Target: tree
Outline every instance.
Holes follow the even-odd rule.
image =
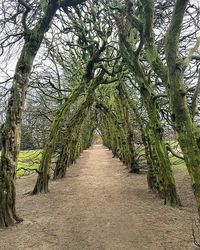
[[[22,116],[28,84],[33,62],[43,40],[44,34],[48,31],[51,22],[57,10],[61,5],[64,9],[68,6],[75,5],[85,1],[62,1],[61,4],[56,0],[55,1],[51,0],[45,6],[39,14],[40,16],[35,22],[34,27],[27,21],[32,8],[33,7],[23,0],[19,0],[20,7],[23,7],[22,19],[24,44],[18,61],[16,67],[9,99],[6,116],[6,120],[3,126],[2,133],[2,149],[0,165],[0,227],[2,228],[13,225],[16,222],[20,222],[22,219],[17,216],[15,208],[15,198],[16,194],[15,189],[15,176],[17,160],[19,152],[20,145]]]
[[[35,194],[48,192],[48,188],[49,172],[52,155],[54,151],[56,139],[60,128],[65,120],[65,116],[69,113],[72,106],[80,96],[87,92],[87,99],[83,103],[78,113],[85,110],[92,100],[91,90],[94,94],[95,89],[101,84],[107,83],[109,79],[106,79],[107,72],[102,65],[106,56],[107,48],[109,45],[108,41],[111,34],[112,27],[105,32],[102,32],[108,24],[104,22],[97,22],[100,20],[94,20],[92,21],[84,15],[85,11],[85,6],[82,9],[82,16],[79,9],[76,8],[70,12],[67,13],[69,19],[67,25],[69,21],[73,27],[71,35],[76,42],[75,44],[68,41],[63,41],[63,44],[68,45],[73,45],[79,53],[79,58],[82,64],[83,71],[78,72],[80,76],[76,85],[71,94],[67,96],[56,115],[52,123],[48,140],[43,153],[39,169],[40,174],[38,177],[36,184],[32,193]],[[72,128],[76,125],[75,121],[79,122],[79,118],[76,114],[71,125],[69,122],[69,135]],[[86,8],[92,8],[93,3],[88,1]],[[65,63],[61,59],[63,67],[65,67]],[[102,21],[105,16],[99,16]],[[93,17],[93,13],[89,13]],[[68,132],[64,133],[68,136]],[[94,7],[92,10],[95,11]]]
[[[199,38],[196,37],[196,30],[198,29],[195,23],[191,23],[193,19],[185,16],[187,5],[188,7],[188,16],[190,12],[189,8],[195,8],[195,5],[188,5],[189,1],[177,1],[175,3],[173,13],[169,23],[165,21],[165,14],[171,15],[171,8],[166,2],[162,3],[158,1],[142,1],[140,7],[137,5],[136,11],[133,11],[133,5],[131,1],[126,1],[127,5],[126,15],[132,26],[137,29],[140,35],[140,42],[144,49],[145,56],[150,66],[156,74],[162,80],[162,85],[166,88],[171,108],[171,118],[174,130],[175,130],[178,136],[178,140],[183,153],[184,157],[191,179],[194,192],[197,201],[198,211],[199,209],[199,196],[199,147],[198,143],[199,139],[199,130],[196,125],[193,118],[194,116],[199,88],[199,84],[196,85],[196,89],[192,98],[189,101],[189,94],[186,88],[186,73],[189,80],[194,75],[195,69],[186,71],[187,67],[192,59],[198,60],[198,56],[194,55],[199,45]],[[154,25],[158,29],[159,29],[162,36],[159,41],[156,40],[154,31],[156,32]],[[191,32],[188,28],[191,24],[194,28],[195,32]],[[192,44],[193,47],[189,52],[187,43]],[[183,26],[183,19],[187,18],[185,23]],[[165,43],[161,42],[164,40],[165,35]],[[167,64],[164,63],[166,59]],[[164,28],[162,29],[163,24],[164,24]],[[194,12],[198,15],[198,12]],[[167,27],[167,33],[165,31]],[[190,107],[195,107],[194,109]]]
[[[179,41],[183,19],[186,8],[189,1],[181,1],[177,0],[174,9],[171,21],[168,30],[166,34],[165,45],[165,51],[168,71],[167,71],[169,87],[169,94],[172,111],[172,115],[175,129],[178,135],[178,140],[180,144],[189,173],[191,177],[192,185],[197,202],[198,211],[200,217],[200,142],[200,131],[193,122],[193,118],[194,110],[191,110],[187,103],[186,94],[186,87],[184,81],[184,72],[194,53],[198,47],[200,43],[200,38],[197,38],[197,41],[193,49],[189,52],[188,56],[184,60],[181,56],[179,52]],[[197,95],[193,97],[193,102],[192,107],[196,101]],[[197,91],[199,92],[198,88],[199,82],[197,85]]]

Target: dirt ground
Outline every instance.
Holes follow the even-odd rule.
[[[146,249],[150,250],[175,249],[179,250],[186,249],[195,249],[192,236],[192,221],[196,213],[193,197],[188,180],[188,176],[182,172],[177,172],[176,176],[178,188],[183,205],[184,206],[178,209],[166,206],[147,189],[146,178],[145,174],[136,175],[128,173],[128,170],[116,159],[112,158],[112,153],[102,146],[96,145],[83,153],[76,163],[68,170],[67,177],[61,180],[50,182],[50,191],[47,195],[29,196],[23,194],[32,189],[35,181],[36,175],[24,177],[17,181],[17,208],[19,215],[24,218],[24,222],[6,230],[0,230],[0,250],[26,250],[30,249],[39,250],[97,250],[141,250]]]

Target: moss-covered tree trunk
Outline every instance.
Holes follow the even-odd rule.
[[[21,129],[22,115],[25,102],[26,95],[28,84],[29,77],[31,72],[33,62],[42,42],[45,33],[48,29],[50,23],[58,7],[57,1],[50,1],[47,8],[46,12],[44,16],[36,25],[32,30],[26,28],[24,36],[25,39],[23,48],[15,70],[13,85],[11,89],[10,96],[8,104],[5,123],[2,129],[2,149],[0,165],[0,228],[8,227],[21,220],[16,214],[15,205],[15,180],[17,161],[20,148]]]
[[[62,146],[62,149],[58,158],[55,170],[54,171],[54,175],[53,180],[65,177],[67,168],[79,157],[80,153],[89,146],[92,145],[90,141],[92,136],[93,130],[93,128],[89,127],[86,128],[88,132],[87,131],[85,135],[84,126],[88,124],[84,124],[84,121],[88,119],[87,114],[89,111],[87,108],[93,103],[91,96],[88,96],[86,100],[81,106],[75,117],[71,120],[70,126],[68,126],[65,132],[65,135]],[[75,125],[76,127],[73,126]]]
[[[84,84],[81,84],[68,96],[63,104],[57,113],[52,123],[48,140],[43,152],[42,157],[39,168],[40,175],[39,173],[36,184],[32,192],[32,194],[44,193],[48,192],[48,187],[49,173],[52,156],[53,152],[54,152],[54,148],[57,137],[58,131],[60,127],[60,125],[63,121],[66,113],[67,113],[71,106],[76,100],[79,96],[84,90],[85,89]]]
[[[128,34],[127,36],[125,31],[122,35],[120,32],[120,49],[123,56],[130,70],[134,75],[136,80],[140,87],[140,92],[148,114],[149,120],[149,125],[151,129],[151,137],[149,138],[154,149],[155,154],[151,155],[158,157],[154,160],[158,161],[159,167],[159,172],[154,174],[159,174],[157,177],[159,180],[158,184],[161,185],[158,190],[162,190],[164,201],[165,199],[165,204],[169,204],[173,206],[175,205],[179,205],[180,201],[177,194],[176,189],[175,181],[172,173],[170,163],[165,145],[163,141],[162,136],[163,129],[160,122],[155,103],[154,99],[154,95],[150,81],[145,75],[144,70],[142,65],[139,61],[138,54],[134,52],[134,45],[131,44],[132,40],[129,42]]]
[[[85,73],[82,78],[82,82],[80,84],[66,99],[66,100],[58,111],[58,112],[53,121],[50,130],[50,132],[48,140],[42,155],[42,158],[40,163],[39,170],[40,174],[39,174],[34,188],[32,192],[32,194],[44,193],[48,192],[48,185],[50,165],[53,152],[54,152],[54,148],[57,136],[60,126],[62,123],[64,119],[65,115],[69,110],[71,106],[77,99],[86,89],[86,86],[89,86],[87,90],[88,91],[88,95],[90,94],[92,90],[92,94],[97,86],[97,82],[92,81],[93,77],[93,72],[95,64],[97,63],[101,54],[105,49],[106,45],[105,41],[97,51],[96,48],[93,52],[86,65]],[[69,2],[73,5],[73,4],[70,0]],[[74,123],[75,125],[75,121],[74,119]],[[92,97],[91,100],[93,100]],[[80,116],[81,118],[81,113]]]
[[[80,87],[75,90],[63,105],[58,112],[57,116],[55,117],[51,127],[50,134],[48,141],[43,153],[41,162],[39,168],[39,170],[40,174],[39,174],[34,188],[32,192],[32,194],[44,193],[48,192],[48,181],[50,177],[49,174],[52,155],[54,151],[55,142],[56,140],[58,131],[60,127],[60,124],[63,122],[65,113],[68,111],[71,105],[76,99],[84,89],[83,84]],[[69,136],[73,129],[75,125],[82,121],[84,118],[85,113],[86,109],[90,106],[94,99],[94,92],[97,86],[98,86],[97,82],[93,81],[92,81],[89,88],[88,89],[88,93],[85,101],[83,102],[78,110],[68,123],[66,127],[67,127],[66,131],[66,135]]]
[[[163,140],[163,130],[158,114],[153,96],[149,93],[149,89],[144,87],[141,93],[144,99],[144,100],[149,119],[148,126],[147,134],[149,143],[149,148],[151,149],[151,153],[152,161],[154,164],[153,168],[151,168],[152,173],[152,178],[156,176],[156,182],[154,185],[162,198],[165,200],[165,204],[174,205],[180,205],[180,201],[176,191],[175,179],[174,179],[169,158],[168,155],[165,144]],[[155,178],[151,180],[155,180]]]
[[[69,153],[70,149],[69,151],[70,145],[71,143],[66,141],[66,144],[62,146],[62,149],[60,153],[57,161],[55,171],[54,169],[54,174],[53,178],[54,180],[56,179],[63,178],[65,176],[66,170],[69,165],[70,151]]]
[[[111,132],[110,125],[106,116],[105,115],[105,114],[100,113],[101,120],[100,120],[99,124],[99,128],[100,130],[103,143],[103,145],[107,147],[110,151],[111,149]]]
[[[133,112],[136,120],[136,122],[139,126],[141,137],[144,147],[145,155],[147,163],[148,168],[147,179],[148,186],[151,190],[155,190],[157,192],[159,187],[158,186],[156,176],[156,166],[154,161],[152,160],[156,158],[152,156],[152,154],[151,143],[150,143],[147,126],[146,129],[144,123],[137,107],[136,106],[134,99],[131,99],[129,94],[124,83],[121,83],[121,91],[124,98],[125,99],[126,99],[128,104],[130,108]]]
[[[67,168],[68,168],[70,164],[73,160],[73,158],[76,159],[79,154],[77,156],[76,153],[76,148],[78,141],[80,131],[75,132],[74,130],[73,133],[75,134],[73,137],[72,132],[68,130],[65,132],[66,134],[62,143],[62,148],[57,161],[55,170],[54,171],[53,179],[59,179],[65,177]],[[82,121],[81,119],[80,123]]]
[[[130,115],[128,107],[129,107],[128,101],[127,98],[124,98],[123,93],[123,89],[120,83],[117,88],[119,92],[118,98],[121,110],[122,116],[122,121],[124,125],[124,128],[126,136],[126,141],[128,152],[128,164],[127,164],[130,169],[130,172],[135,173],[139,173],[139,166],[136,159],[136,150],[134,142],[133,129],[131,126],[130,119]]]
[[[174,123],[174,126],[178,136],[178,140],[190,175],[194,192],[196,198],[199,215],[200,217],[200,142],[199,129],[194,125],[190,111],[187,103],[186,94],[186,86],[184,82],[184,71],[186,66],[185,61],[181,57],[179,53],[179,40],[184,14],[189,0],[177,0],[175,6],[173,13],[172,19],[168,30],[166,36],[165,51],[168,69],[169,91],[172,113],[171,117]]]

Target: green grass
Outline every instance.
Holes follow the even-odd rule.
[[[184,160],[178,158],[174,156],[170,153],[169,154],[170,161],[172,165],[172,169],[175,170],[177,170],[185,172],[187,171],[186,165],[184,161]],[[176,140],[173,140],[169,141],[165,141],[170,144],[170,145],[173,150],[178,149],[178,150],[180,153],[178,154],[182,155],[181,152],[180,148],[177,141]]]
[[[42,150],[27,150],[23,151],[20,151],[18,162],[17,169],[24,168],[34,169],[39,167],[39,163],[42,155]],[[17,171],[17,177],[24,176],[22,175],[28,174],[34,171],[26,171],[21,169]]]
[[[170,161],[172,165],[172,169],[174,170],[185,171],[183,172],[187,171],[187,169],[184,161],[175,157],[170,154]]]
[[[182,160],[174,156],[170,153],[169,152],[170,163],[171,161],[172,170],[173,170],[177,171],[176,170],[180,171],[187,172],[187,170],[184,160]],[[181,151],[179,145],[178,147],[178,142],[175,140],[171,140],[169,141],[165,141],[165,142],[170,144],[171,148],[174,150],[178,149],[178,151],[180,151],[179,155],[180,154],[181,155]],[[140,147],[142,148],[138,148],[139,156],[144,155],[145,151],[144,152],[144,147]]]

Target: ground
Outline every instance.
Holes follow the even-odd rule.
[[[163,202],[148,190],[146,180],[146,174],[135,175],[128,173],[128,171],[122,163],[116,159],[112,158],[112,153],[102,146],[96,145],[85,151],[74,165],[68,170],[66,178],[56,181],[50,181],[50,193],[36,196],[28,196],[23,194],[33,189],[36,176],[32,175],[20,178],[17,182],[17,210],[24,219],[24,222],[6,230],[0,230],[0,249],[9,250],[26,250],[30,249],[39,250],[97,250],[141,250],[146,249],[150,250],[175,249],[195,249],[192,236],[192,223],[193,219],[196,215],[196,210],[192,193],[190,187],[187,174],[184,172],[177,172],[176,176],[179,193],[183,204],[182,208],[173,208],[163,205]]]

